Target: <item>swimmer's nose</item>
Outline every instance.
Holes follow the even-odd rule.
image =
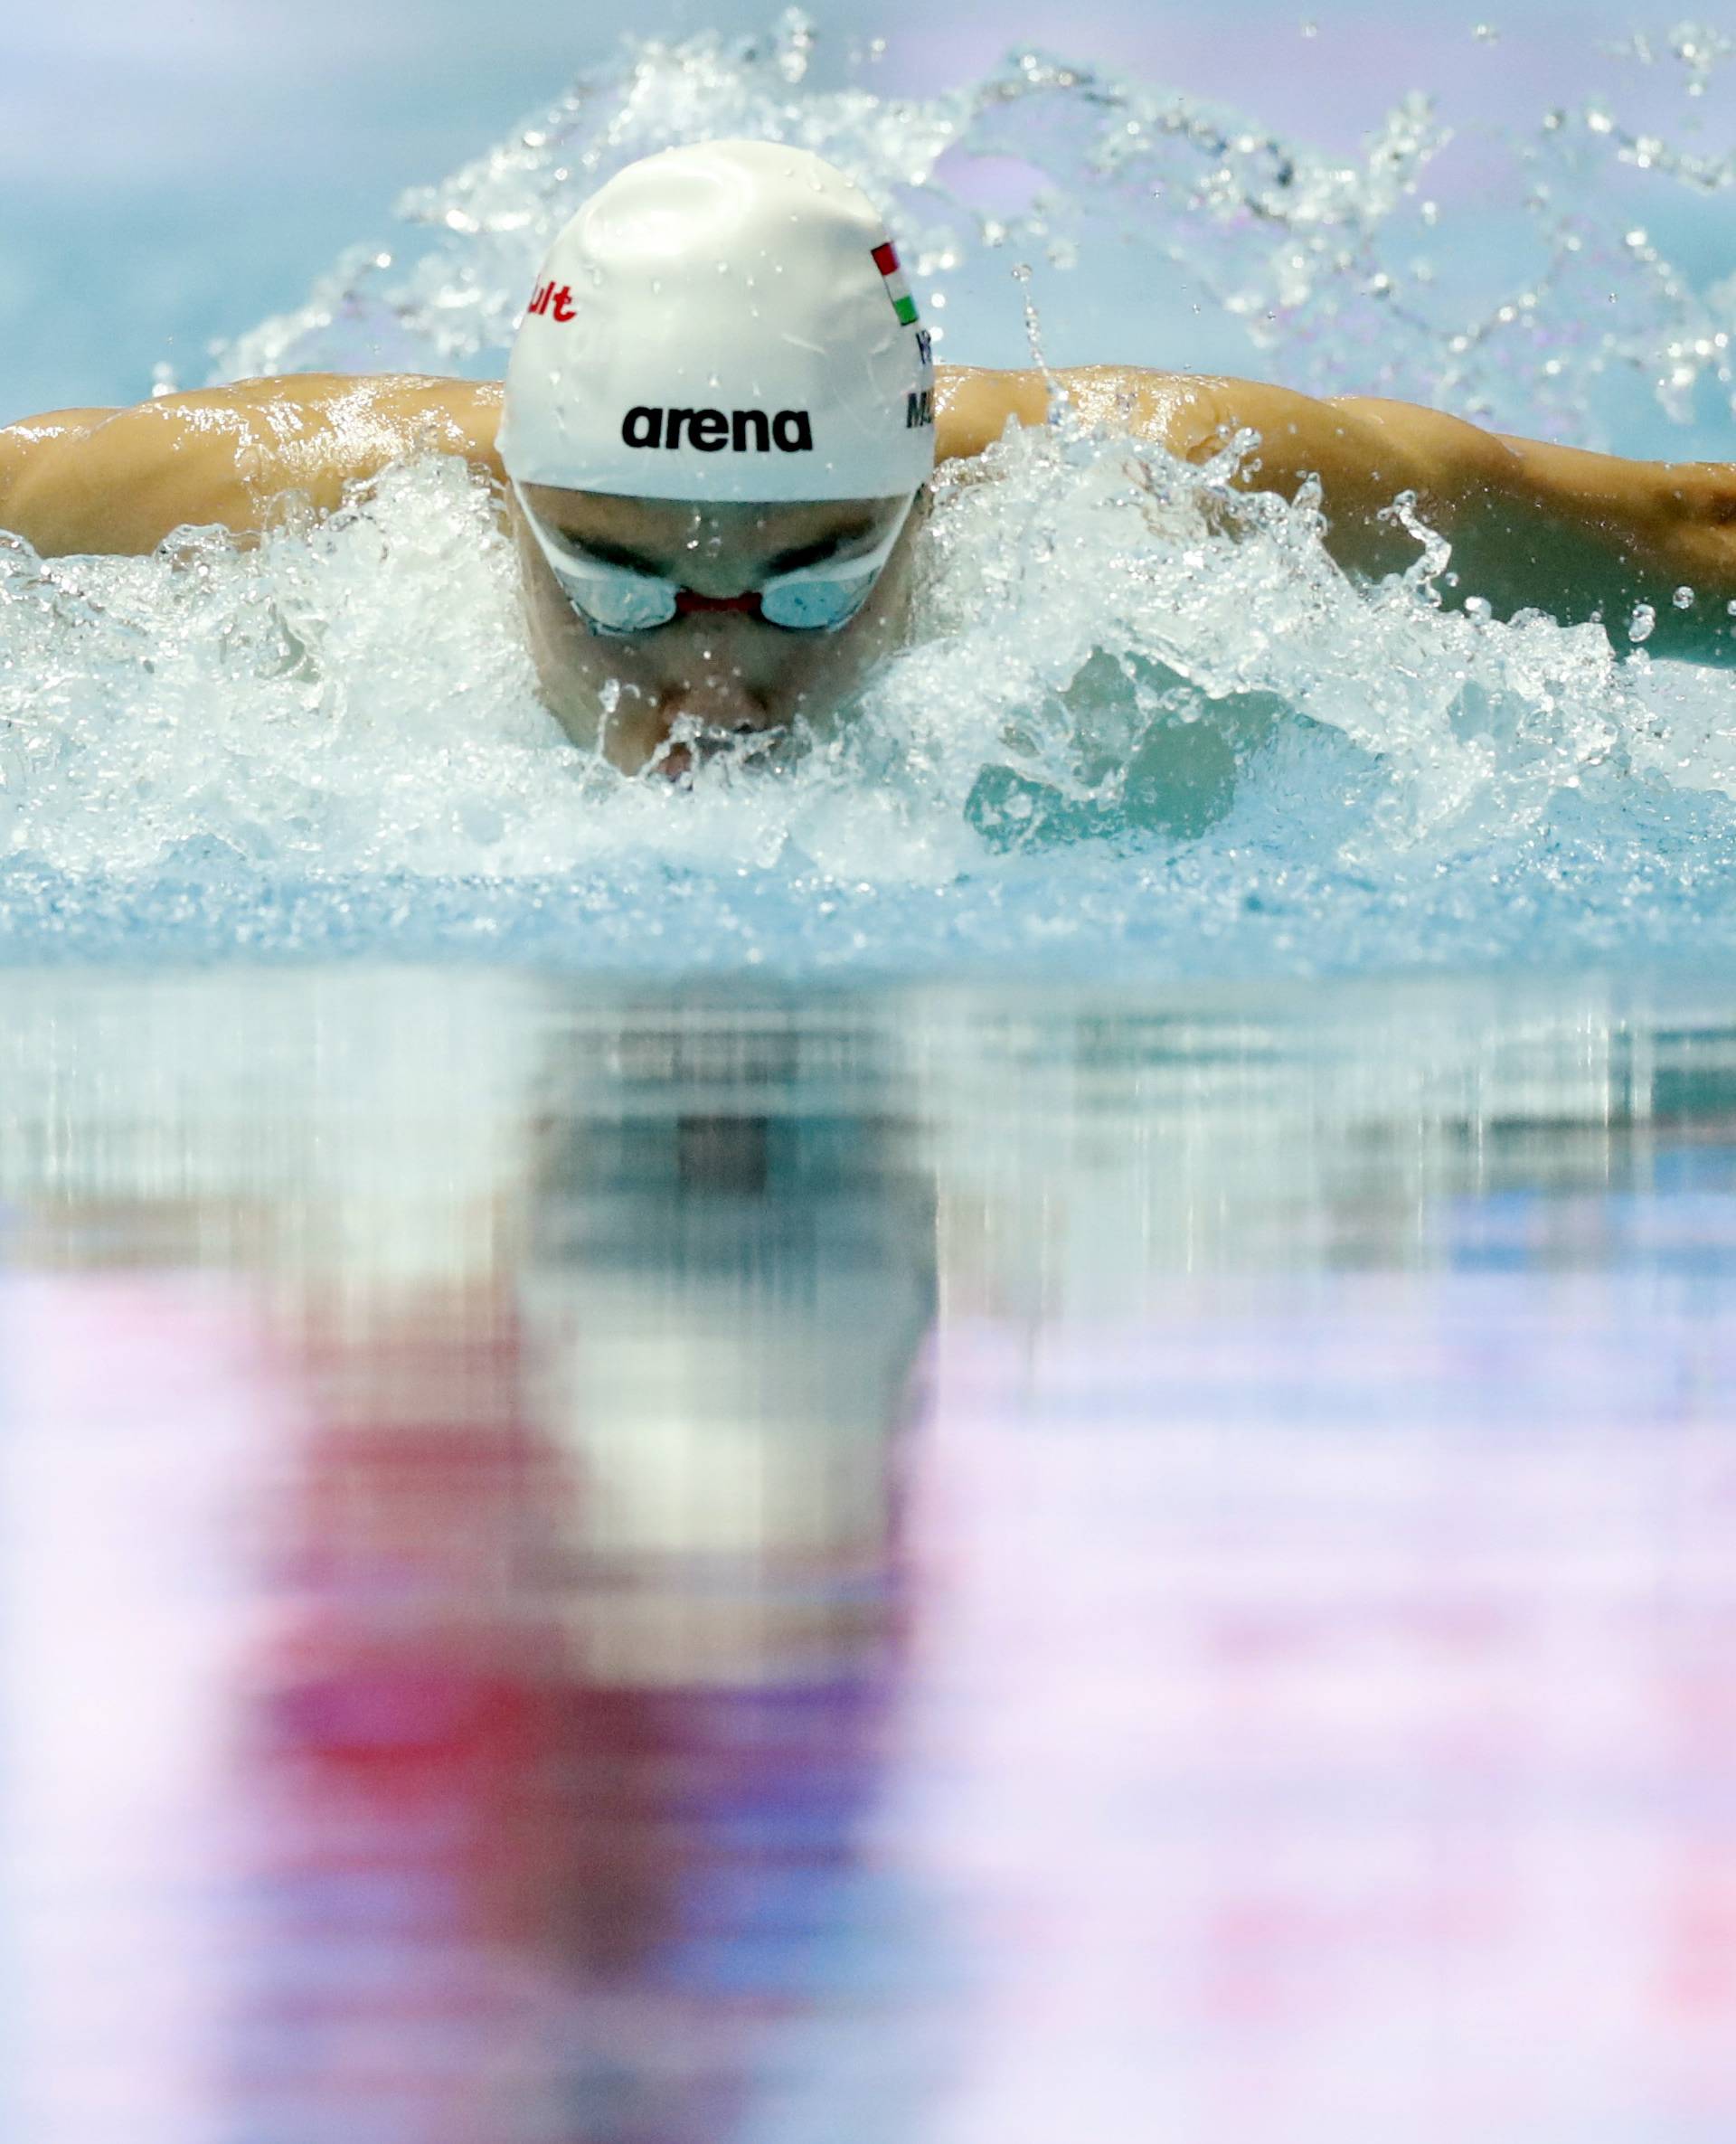
[[[683,616],[703,612],[739,612],[756,617],[760,616],[760,596],[757,590],[725,597],[712,597],[684,588],[676,592],[676,615]]]
[[[661,770],[675,776],[686,772],[697,758],[706,756],[730,737],[751,737],[773,726],[777,719],[764,701],[736,680],[721,679],[710,686],[673,690],[658,704],[652,755]],[[699,737],[671,743],[676,729],[684,722],[693,723],[703,734]]]

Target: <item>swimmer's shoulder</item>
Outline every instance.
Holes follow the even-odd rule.
[[[497,478],[501,474],[496,444],[504,384],[415,373],[354,374],[309,373],[248,380],[164,400],[194,412],[203,404],[215,411],[231,408],[260,420],[274,439],[318,440],[330,458],[353,461],[352,477],[374,473],[385,461],[424,451],[457,453]]]
[[[476,382],[434,375],[391,374],[349,382],[350,388],[359,392],[374,423],[396,434],[400,452],[427,450],[458,453],[497,481],[505,482],[496,443],[504,401],[504,383],[499,381]]]
[[[281,521],[294,500],[324,515],[339,507],[352,485],[372,478],[391,464],[426,452],[456,454],[497,483],[502,477],[495,443],[501,385],[417,374],[357,375],[312,373],[259,378],[159,396],[128,408],[66,410],[0,429],[0,525],[22,534],[46,555],[71,552],[144,553],[179,525],[221,524],[241,535],[256,534]]]
[[[1004,434],[1008,421],[1036,426],[1047,421],[1047,388],[1040,373],[937,364],[935,390],[936,453],[938,461],[966,459],[980,455]]]
[[[1038,369],[998,369],[941,364],[936,367],[937,458],[944,460],[977,457],[1003,436],[1009,422],[1035,428],[1048,422],[1052,385],[1090,420],[1112,422],[1118,418],[1142,433],[1164,439],[1173,451],[1192,457],[1222,428],[1226,390],[1239,385],[1218,378],[1110,364],[1057,369],[1052,375]]]

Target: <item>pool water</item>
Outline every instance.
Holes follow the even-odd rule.
[[[151,560],[48,562],[0,547],[0,958],[141,961],[225,955],[459,959],[621,975],[1247,977],[1728,961],[1736,943],[1728,668],[1653,658],[1675,625],[1675,599],[1602,628],[1459,607],[1450,552],[1411,514],[1415,562],[1374,589],[1351,583],[1324,553],[1316,508],[1231,490],[1237,448],[1201,470],[1125,438],[1064,426],[1019,435],[936,483],[910,641],[839,723],[750,764],[720,760],[685,786],[630,781],[569,745],[536,699],[517,615],[516,566],[487,500],[451,459],[398,468],[335,520],[239,553],[217,531],[183,532]],[[1736,288],[1717,266],[1720,162],[1704,90],[1724,46],[1684,33],[1614,62],[1620,95],[1498,123],[1405,96],[1349,160],[1165,84],[1024,51],[983,76],[897,94],[799,15],[758,37],[635,41],[444,182],[404,197],[394,242],[346,255],[301,307],[235,336],[218,355],[222,376],[321,365],[496,372],[547,237],[610,170],[672,138],[738,131],[800,140],[837,159],[887,203],[942,358],[1210,363],[1312,390],[1414,395],[1512,430],[1680,457],[1728,450]],[[1682,589],[1713,655],[1736,648],[1718,593]]]
[[[1727,993],[1484,984],[1095,992],[667,992],[487,973],[339,970],[14,978],[3,1035],[8,1547],[0,1691],[5,1744],[6,2133],[61,2140],[189,2140],[1025,2139],[1074,2127],[1291,2143],[1383,2127],[1415,2139],[1721,2139],[1733,2122],[1736,1515],[1736,1027]]]
[[[1260,2144],[1724,2144],[1736,2130],[1736,890],[1729,670],[1656,659],[1656,619],[1576,625],[1466,611],[1426,525],[1409,572],[1356,587],[1325,557],[1313,505],[1260,502],[1137,442],[1057,424],[938,482],[911,641],[835,727],[677,784],[629,781],[563,741],[531,690],[511,554],[461,468],[430,458],[250,551],[184,530],[153,559],[46,561],[0,537],[0,1411],[8,1540],[0,1565],[0,2137],[64,2144],[1051,2144],[1058,2135]],[[593,183],[663,141],[737,131],[806,141],[888,200],[943,358],[1184,363],[1438,401],[1506,429],[1679,457],[1727,453],[1732,374],[1718,33],[1685,25],[1612,57],[1618,92],[1489,115],[1407,97],[1353,154],[1160,81],[1026,51],[984,74],[889,80],[795,15],[759,35],[633,41],[338,262],[303,308],[233,335],[220,373],[320,364],[495,371],[544,239]]]

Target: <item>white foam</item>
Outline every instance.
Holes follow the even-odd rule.
[[[1728,678],[1615,650],[1599,628],[1530,615],[1507,626],[1442,607],[1448,560],[1419,525],[1417,565],[1373,590],[1351,584],[1324,553],[1315,508],[1233,489],[1233,453],[1195,470],[1147,446],[1070,426],[1010,436],[977,468],[944,473],[920,545],[916,629],[848,723],[769,766],[713,762],[688,786],[625,779],[568,744],[537,701],[517,616],[516,566],[485,489],[451,459],[394,468],[330,522],[239,551],[218,532],[184,533],[153,559],[40,561],[15,545],[0,556],[0,951],[479,950],[613,968],[936,968],[1052,963],[1161,972],[1488,962],[1638,950],[1702,961],[1736,943],[1728,853]],[[333,361],[344,337],[387,327],[410,363],[487,350],[507,335],[547,230],[605,170],[664,139],[742,129],[805,139],[911,211],[920,286],[995,254],[1003,231],[930,182],[948,146],[993,148],[1018,101],[1094,213],[1182,159],[1212,194],[1187,240],[1223,277],[1279,276],[1297,347],[1361,332],[1344,264],[1406,217],[1436,137],[1407,106],[1358,175],[1164,94],[1035,61],[920,104],[805,90],[796,33],[747,51],[714,38],[632,47],[618,70],[410,205],[434,235],[410,263],[350,262],[301,315],[263,326],[229,354],[235,371]],[[1410,319],[1374,352],[1389,371],[1429,345]],[[1266,214],[1252,238],[1223,189]],[[1442,373],[1470,360],[1441,343]],[[1176,239],[1158,218],[1153,256]]]

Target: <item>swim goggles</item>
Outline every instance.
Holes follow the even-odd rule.
[[[512,486],[533,535],[568,600],[596,632],[610,636],[651,631],[692,612],[743,612],[787,630],[836,630],[860,611],[884,567],[915,504],[912,493],[882,540],[871,551],[839,561],[829,560],[773,576],[756,588],[728,598],[708,597],[680,586],[676,581],[607,562],[574,539],[551,527],[533,511],[515,479]]]

